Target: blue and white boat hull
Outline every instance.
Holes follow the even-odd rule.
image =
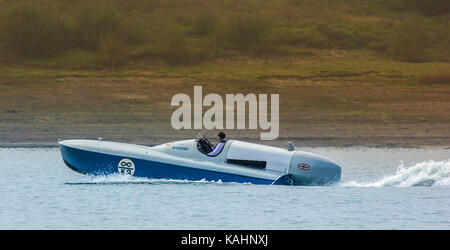
[[[310,162],[317,161],[313,165],[302,163],[308,165],[303,171],[299,169],[295,160],[299,155],[294,152],[260,145],[250,148],[243,160],[241,155],[242,147],[248,147],[247,143],[236,141],[228,142],[221,153],[217,157],[212,157],[199,153],[195,145],[195,140],[187,140],[150,147],[113,142],[90,140],[67,140],[59,142],[60,150],[65,164],[74,171],[84,174],[91,175],[128,174],[133,176],[159,179],[196,180],[231,182],[261,184],[302,185],[316,185],[331,184],[339,181],[341,170],[338,165],[320,157],[311,154],[305,153]],[[252,155],[252,151],[264,150],[258,158],[258,162],[264,162],[264,166],[250,166],[248,162],[257,162]],[[267,149],[273,150],[275,162],[271,162]],[[294,159],[295,169],[290,165]],[[284,166],[277,165],[283,163],[279,161],[284,161]],[[284,159],[278,158],[284,155]]]

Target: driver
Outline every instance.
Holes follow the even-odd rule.
[[[224,146],[226,142],[226,137],[225,133],[221,132],[217,135],[218,143],[214,146],[210,144],[211,148],[213,148],[213,151],[207,154],[207,155],[211,156],[215,156],[219,154]]]

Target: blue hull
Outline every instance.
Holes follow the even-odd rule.
[[[216,181],[245,183],[260,184],[273,184],[290,185],[282,177],[274,183],[274,180],[263,179],[239,175],[206,170],[158,162],[130,157],[126,157],[133,161],[136,167],[133,176],[160,179],[167,179],[190,180],[195,181],[199,180]],[[60,150],[64,161],[67,166],[73,170],[80,173],[90,175],[106,175],[118,173],[118,164],[124,156],[115,155],[84,150],[65,146],[60,144]]]

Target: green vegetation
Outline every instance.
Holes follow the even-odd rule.
[[[95,60],[80,64],[78,68],[100,68],[105,66],[122,67],[139,60],[153,63],[161,61],[168,64],[197,64],[207,60],[239,56],[258,57],[275,57],[281,55],[306,56],[300,51],[325,50],[359,50],[372,53],[378,56],[406,62],[450,62],[450,5],[448,1],[432,0],[392,0],[363,1],[353,0],[346,1],[276,0],[261,1],[219,0],[134,0],[64,1],[48,0],[22,1],[0,0],[0,54],[3,61],[25,63],[45,57],[57,59],[64,55],[67,59],[59,67],[75,67],[77,58],[70,58],[71,51],[90,53]]]
[[[52,11],[46,8],[36,4],[28,4],[24,2],[20,2],[10,8],[3,17],[2,24],[2,43],[5,49],[12,53],[16,53],[20,56],[49,56],[64,48],[64,44],[66,40],[65,24],[63,18]]]
[[[102,57],[102,62],[113,67],[121,65],[125,62],[128,52],[127,44],[125,38],[120,34],[122,33],[115,31],[117,32],[112,32],[104,33],[101,37],[99,41],[99,49],[101,53]]]
[[[194,0],[73,0],[69,1],[47,0],[0,0],[0,126],[0,144],[20,141],[49,142],[52,146],[58,137],[104,137],[150,144],[164,142],[169,138],[191,137],[194,131],[170,131],[170,98],[177,93],[192,93],[192,84],[203,84],[205,93],[280,93],[281,140],[299,138],[298,146],[313,137],[328,145],[357,145],[360,139],[380,145],[448,145],[450,117],[450,6],[449,1],[435,0]],[[231,131],[229,136],[259,138],[259,133]],[[343,144],[335,138],[352,138]],[[419,144],[413,138],[423,138]]]

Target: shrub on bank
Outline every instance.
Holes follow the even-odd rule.
[[[99,44],[99,48],[101,57],[101,62],[106,65],[113,67],[121,66],[126,62],[128,54],[128,47],[126,42],[122,34],[118,32],[107,32],[101,36]]]
[[[366,2],[353,6],[352,2],[335,4],[330,0],[321,1],[309,4],[304,1],[249,1],[251,2],[208,0],[154,1],[132,0],[125,1],[107,0],[88,1],[82,0],[61,2],[56,0],[39,0],[15,2],[8,0],[0,0],[0,42],[3,58],[50,56],[62,51],[81,50],[99,57],[104,64],[118,64],[127,58],[128,50],[135,54],[137,46],[148,48],[137,57],[148,59],[157,56],[172,64],[192,62],[217,57],[228,57],[237,55],[266,56],[295,53],[302,49],[365,49],[378,52],[382,55],[398,60],[412,62],[435,61],[450,61],[450,36],[445,12],[434,17],[413,11],[411,6],[402,5],[407,0],[395,0],[391,2]],[[412,6],[418,3],[431,3],[427,8],[446,10],[436,0],[411,0]],[[189,2],[197,4],[184,5]],[[117,53],[113,48],[119,48]]]
[[[10,9],[3,18],[2,22],[1,37],[2,43],[5,49],[24,57],[43,56],[47,56],[52,55],[66,47],[66,43],[68,33],[67,28],[67,24],[64,18],[50,9],[35,2],[19,2]]]
[[[204,9],[202,9],[195,14],[193,18],[193,33],[196,35],[203,36],[207,36],[213,33],[215,29],[217,21],[215,14],[208,10]]]
[[[243,50],[252,49],[257,49],[264,44],[266,38],[270,28],[270,22],[260,15],[247,13],[238,13],[230,15],[228,30],[228,40],[234,48]]]
[[[432,28],[418,21],[410,21],[396,27],[392,33],[385,38],[386,50],[386,54],[400,61],[411,62],[419,62],[432,61],[433,59],[432,49],[441,42],[441,37],[437,36],[433,31]]]
[[[122,15],[117,8],[110,6],[98,6],[86,3],[86,4],[80,6],[76,15],[76,20],[77,26],[73,33],[74,38],[74,42],[73,46],[88,49],[97,49],[97,48],[102,37],[109,33],[126,33]]]
[[[170,24],[164,29],[159,29],[159,36],[156,40],[156,54],[157,54],[166,61],[173,64],[182,64],[191,62],[192,58],[192,50],[189,45],[188,41],[182,29],[174,25]]]
[[[331,48],[346,49],[357,49],[365,47],[371,40],[371,34],[367,32],[363,32],[362,30],[351,27],[341,27],[334,25],[328,25],[320,24],[316,26],[316,30],[325,37],[328,42],[327,46]]]
[[[99,50],[103,61],[107,61],[116,64],[123,60],[126,50],[129,46],[146,42],[146,34],[140,21],[128,19],[118,8],[99,3],[83,2],[68,7],[64,12],[53,1],[22,1],[10,5],[8,9],[2,11],[0,30],[0,42],[6,56],[11,57],[30,57],[51,56],[63,50],[76,49]],[[117,47],[118,51],[114,53],[113,49]]]

